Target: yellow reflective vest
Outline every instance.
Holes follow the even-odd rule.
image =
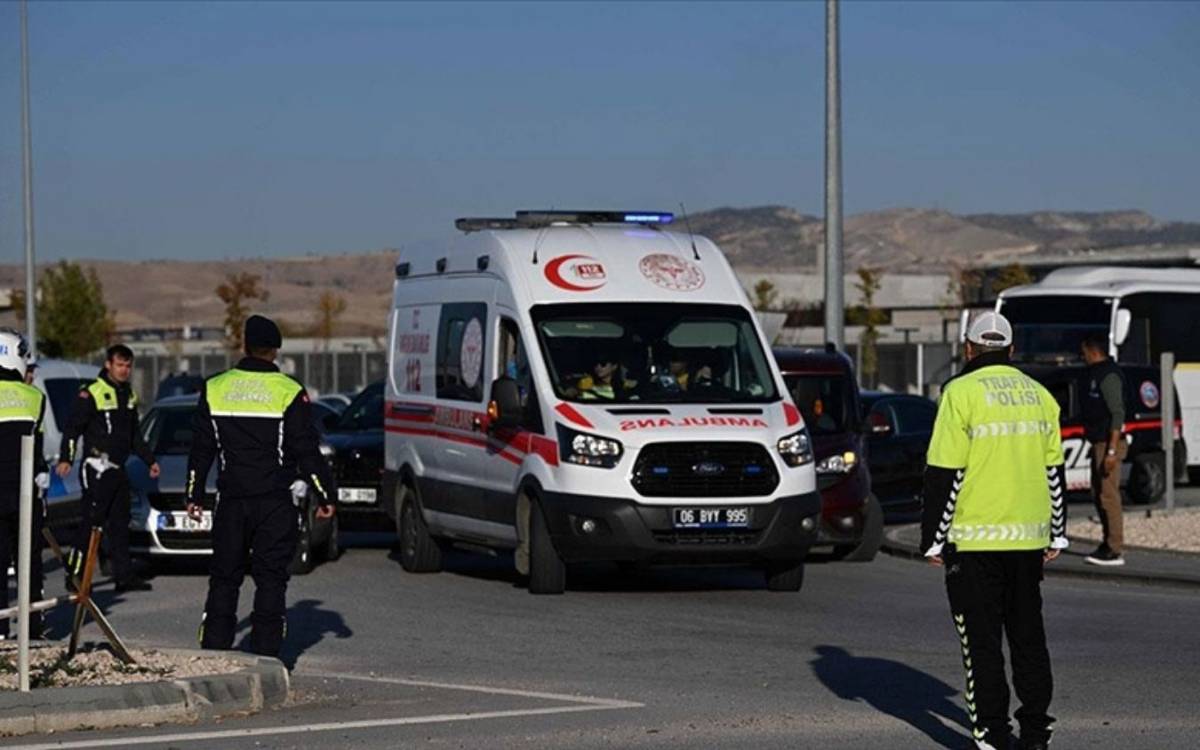
[[[1059,422],[1060,406],[1042,385],[1008,364],[996,364],[969,371],[950,381],[942,392],[926,464],[958,471],[945,513],[949,527],[944,539],[963,551],[1035,550],[1050,547],[1052,502],[1049,469],[1063,464]]]

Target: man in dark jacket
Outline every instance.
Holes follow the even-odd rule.
[[[319,450],[319,439],[312,422],[309,399],[301,383],[280,372],[274,363],[281,343],[281,332],[271,320],[255,315],[246,320],[244,336],[245,357],[232,369],[206,380],[193,425],[194,438],[188,464],[187,485],[188,513],[201,520],[207,474],[217,456],[220,460],[212,538],[213,542],[209,588],[200,630],[200,644],[205,649],[231,649],[236,631],[237,598],[248,564],[256,587],[251,623],[251,647],[257,654],[279,655],[285,630],[288,565],[294,555],[298,536],[298,518],[291,488],[298,475],[318,494],[318,518],[332,517],[335,490],[329,467]]]
[[[77,455],[83,456],[80,477],[83,490],[81,508],[82,518],[74,549],[68,560],[68,588],[72,572],[76,577],[82,574],[85,555],[93,526],[104,529],[104,544],[108,551],[118,592],[151,589],[149,583],[133,575],[129,556],[130,484],[124,465],[131,454],[136,454],[149,468],[149,477],[158,478],[160,470],[153,453],[142,437],[139,425],[138,400],[129,383],[132,372],[133,353],[128,347],[118,344],[108,348],[104,367],[95,380],[80,390],[63,434],[56,473],[63,478],[69,475]],[[82,436],[82,452],[76,454],[76,443]]]
[[[42,442],[42,427],[47,401],[43,393],[24,382],[28,357],[24,338],[12,331],[2,331],[0,335],[0,608],[8,607],[8,566],[17,567],[21,457],[21,441],[24,436],[34,435],[34,471],[37,495],[48,483],[48,468],[45,461]],[[35,497],[32,507],[32,555],[30,571],[30,590],[33,601],[41,600],[43,579],[40,540],[44,514],[43,503]],[[42,612],[32,612],[30,624],[30,637],[39,638],[42,631]],[[0,618],[0,640],[9,636],[9,618]]]
[[[1123,397],[1125,384],[1123,373],[1108,354],[1108,336],[1104,332],[1086,336],[1081,346],[1081,354],[1088,366],[1088,389],[1083,398],[1083,413],[1085,437],[1091,444],[1091,492],[1103,529],[1103,541],[1084,561],[1090,564],[1105,566],[1120,566],[1125,564],[1123,556],[1123,517],[1120,488],[1120,468],[1127,452],[1127,445],[1122,434],[1125,412]]]

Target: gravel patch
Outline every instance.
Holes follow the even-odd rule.
[[[160,681],[199,676],[236,672],[245,666],[240,662],[219,656],[190,656],[164,653],[153,649],[130,649],[136,663],[125,666],[107,647],[82,648],[72,660],[66,660],[66,646],[40,645],[30,649],[30,682],[31,688],[116,685]],[[17,645],[15,641],[0,642],[0,690],[16,690],[18,682],[17,667]]]
[[[1145,512],[1124,513],[1124,543],[1130,546],[1173,551],[1200,553],[1200,508],[1175,509],[1169,516],[1160,510],[1155,510],[1148,518]],[[1080,517],[1068,519],[1068,536],[1099,542],[1102,538],[1102,527],[1098,520],[1093,522],[1088,518],[1096,514],[1093,509]]]

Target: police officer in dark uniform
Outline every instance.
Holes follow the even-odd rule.
[[[1094,333],[1087,336],[1081,344],[1081,354],[1088,366],[1088,388],[1082,400],[1082,407],[1085,435],[1090,444],[1091,460],[1090,486],[1094,504],[1101,521],[1104,538],[1096,550],[1084,559],[1089,564],[1105,566],[1123,566],[1123,516],[1120,486],[1120,468],[1127,452],[1127,444],[1122,434],[1125,416],[1124,400],[1125,378],[1122,370],[1108,355],[1108,338],[1106,333]]]
[[[46,407],[46,398],[42,392],[24,382],[28,357],[25,341],[18,333],[0,331],[0,608],[8,608],[8,566],[15,565],[18,548],[21,439],[28,434],[35,437],[34,460],[35,480],[39,490],[48,485],[48,468],[43,454],[42,425]],[[32,508],[32,557],[30,571],[30,590],[34,602],[42,598],[43,578],[40,541],[44,515],[44,503],[35,498]],[[31,612],[30,637],[39,638],[42,631],[42,612]],[[0,640],[9,636],[9,618],[0,618]]]
[[[68,559],[67,584],[71,588],[71,574],[81,576],[92,527],[104,528],[103,542],[108,551],[117,592],[151,589],[149,583],[133,575],[129,556],[130,482],[124,466],[131,453],[137,455],[149,468],[151,479],[159,477],[160,470],[153,453],[142,437],[139,425],[138,400],[129,383],[132,372],[133,353],[128,347],[118,344],[108,348],[104,367],[95,380],[80,390],[63,434],[56,473],[63,478],[69,475],[76,456],[76,444],[79,437],[83,438],[80,478],[83,489],[80,526],[72,554]]]
[[[220,460],[214,516],[209,588],[200,630],[200,644],[205,649],[231,649],[236,631],[237,598],[248,564],[256,587],[251,623],[251,647],[255,653],[278,656],[285,633],[287,572],[298,541],[298,511],[293,502],[293,485],[298,476],[317,493],[319,519],[333,516],[334,486],[328,464],[319,452],[319,439],[312,422],[308,396],[300,383],[279,371],[274,362],[281,343],[280,330],[270,319],[255,315],[246,320],[244,335],[245,357],[232,369],[206,380],[193,425],[194,434],[187,475],[188,513],[201,520],[207,474],[215,459]]]

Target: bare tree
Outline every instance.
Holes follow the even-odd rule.
[[[261,279],[259,275],[246,272],[227,275],[225,281],[216,288],[215,292],[225,305],[225,315],[226,345],[233,353],[243,350],[243,335],[245,322],[249,314],[248,302],[254,300],[265,302],[270,294],[260,286]]]

